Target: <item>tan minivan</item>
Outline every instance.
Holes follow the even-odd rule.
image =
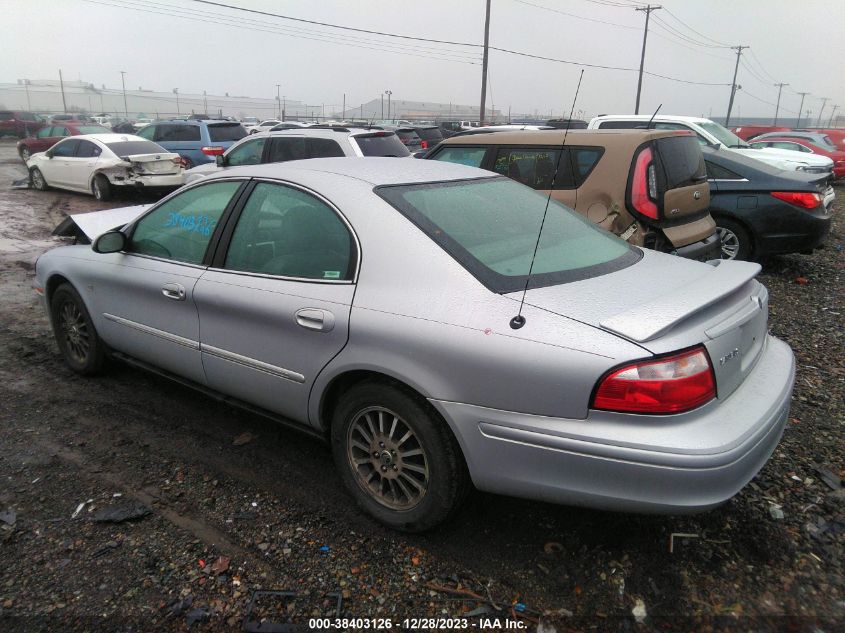
[[[479,167],[501,174],[548,194],[554,178],[553,198],[565,204],[601,226],[633,244],[700,260],[719,259],[720,247],[713,220],[708,211],[710,198],[703,154],[693,133],[659,130],[569,130],[563,149],[564,130],[534,131],[471,133],[446,139],[424,157]],[[558,175],[554,176],[558,160],[560,165]]]

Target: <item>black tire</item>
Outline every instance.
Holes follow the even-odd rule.
[[[344,484],[361,508],[388,527],[407,532],[420,532],[431,528],[446,520],[456,510],[471,488],[470,478],[458,444],[444,421],[416,394],[386,382],[368,381],[355,386],[341,396],[332,416],[331,443],[334,460]],[[367,452],[361,446],[364,437],[358,434],[368,414],[377,420],[379,411],[384,413],[382,434],[378,436],[379,422],[377,422]],[[404,442],[397,441],[408,432],[413,434]],[[423,492],[413,485],[413,481],[422,486]],[[389,443],[379,445],[379,437]],[[373,478],[369,485],[364,481]],[[353,466],[353,458],[359,465]],[[399,419],[394,426],[393,418]]]
[[[67,364],[73,371],[82,375],[93,375],[99,372],[104,365],[106,354],[105,346],[99,338],[84,302],[75,289],[69,283],[63,283],[53,293],[50,301],[52,326],[58,346]]]
[[[47,191],[49,187],[45,178],[40,170],[36,167],[30,171],[30,180],[31,186],[37,190],[42,191]]]
[[[744,226],[737,222],[726,218],[716,217],[715,220],[717,226],[716,230],[720,240],[722,252],[721,259],[733,259],[737,260],[750,261],[753,256],[753,241],[748,231]]]
[[[103,202],[110,200],[112,198],[113,194],[111,183],[108,180],[103,174],[96,174],[92,183],[92,192],[96,200]]]
[[[22,146],[19,151],[19,154],[24,163],[28,161],[31,156],[31,152],[27,146]]]

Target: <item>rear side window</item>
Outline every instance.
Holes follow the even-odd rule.
[[[575,186],[568,150],[560,162],[558,173],[555,178],[556,167],[561,154],[560,150],[541,149],[502,148],[498,151],[494,167],[494,171],[534,189],[543,190],[550,190],[554,181],[554,189],[569,189]]]
[[[690,186],[706,179],[706,167],[702,151],[695,137],[686,135],[657,139],[656,144],[666,178],[668,189]]]
[[[344,157],[345,155],[342,149],[338,143],[332,139],[314,138],[307,138],[308,153],[311,158],[330,157]]]
[[[157,126],[157,132],[155,140],[161,142],[174,142],[197,141],[201,141],[201,133],[198,125],[180,125],[165,125]]]
[[[47,126],[39,130],[36,136],[38,138],[46,138],[54,136],[53,130],[57,128]],[[56,136],[59,134],[55,134]]]
[[[216,124],[208,125],[209,136],[211,141],[225,142],[228,141],[237,141],[247,136],[247,132],[240,123],[230,123],[228,124]]]
[[[255,188],[241,214],[231,240],[224,266],[231,270],[316,280],[346,280],[352,278],[354,267],[352,239],[346,225],[328,205],[311,195],[294,188],[261,182]]]
[[[218,182],[192,188],[171,198],[139,220],[133,231],[128,248],[130,252],[195,264],[202,261],[218,221],[241,183],[237,182]]]
[[[268,162],[272,163],[303,159],[309,158],[308,150],[305,138],[300,136],[290,136],[292,137],[271,138],[271,142]]]
[[[264,146],[267,139],[265,137],[246,142],[233,149],[227,156],[227,162],[229,166],[255,165],[260,164],[263,153]]]
[[[411,155],[400,139],[393,133],[383,133],[363,134],[352,137],[357,144],[364,156],[373,157],[403,157]]]
[[[423,140],[427,141],[431,144],[437,143],[443,140],[442,134],[438,128],[434,127],[435,128],[420,128],[416,130],[419,137]]]
[[[443,147],[432,159],[475,167],[481,167],[487,150],[487,147],[470,147],[454,146]]]
[[[92,142],[85,140],[80,140],[75,156],[83,158],[98,157],[101,153],[100,148]]]
[[[599,161],[604,151],[602,148],[574,148],[570,150],[573,158],[573,168],[576,174],[576,179],[579,187],[585,181],[587,177]]]
[[[744,179],[740,175],[728,169],[715,164],[709,161],[705,161],[706,165],[707,176],[712,179],[735,180],[739,180]]]
[[[141,137],[152,141],[155,138],[156,126],[150,125],[139,130],[136,135]]]

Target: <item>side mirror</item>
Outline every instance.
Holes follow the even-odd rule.
[[[226,158],[225,156],[221,155],[217,155],[216,158],[216,165],[219,167],[225,167],[227,163]]]
[[[93,243],[92,248],[94,251],[101,254],[118,252],[124,250],[126,243],[126,237],[120,230],[111,230],[97,237]]]
[[[47,158],[50,159],[53,157],[53,154],[51,150],[48,150],[44,153]]]

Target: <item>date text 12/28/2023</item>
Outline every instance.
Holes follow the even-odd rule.
[[[407,630],[523,630],[527,628],[528,622],[518,619],[488,617],[470,618],[466,617],[444,618],[424,617],[420,618],[406,618],[399,620],[394,620],[390,618],[312,618],[307,622],[310,630],[390,630],[394,629]]]

